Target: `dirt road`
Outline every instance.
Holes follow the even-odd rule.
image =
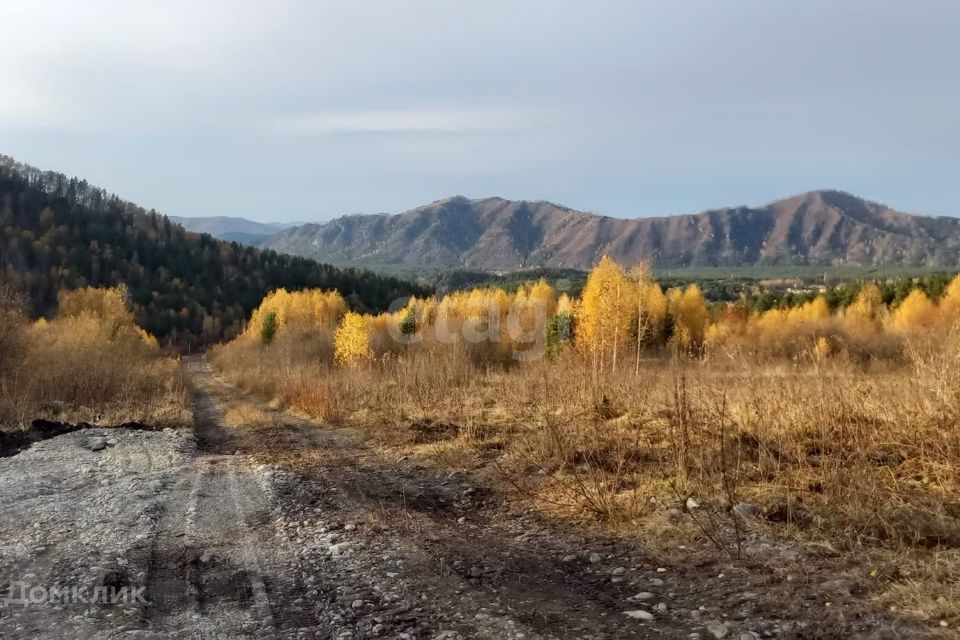
[[[825,613],[815,594],[796,592],[788,577],[804,570],[795,557],[784,559],[785,571],[760,573],[743,566],[663,566],[638,544],[587,537],[500,497],[464,473],[444,473],[384,454],[347,433],[305,421],[268,407],[218,380],[201,358],[185,362],[194,389],[195,428],[193,433],[111,430],[74,432],[41,443],[0,462],[0,590],[7,585],[8,598],[0,607],[0,637],[147,638],[631,638],[887,637],[893,623],[839,607]],[[81,602],[62,596],[64,587],[99,587],[142,596],[123,602]],[[261,417],[253,424],[226,424],[224,414],[240,405],[255,407]],[[100,435],[112,441],[102,449],[91,441]]]

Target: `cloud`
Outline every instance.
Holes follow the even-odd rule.
[[[515,132],[532,128],[543,121],[528,109],[521,109],[460,107],[456,108],[419,107],[403,109],[304,113],[282,117],[273,123],[272,130],[285,133],[303,135],[347,134],[358,133],[432,133],[451,134]]]

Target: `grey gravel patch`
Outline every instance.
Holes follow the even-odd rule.
[[[114,631],[139,625],[141,608],[132,596],[127,604],[98,601],[94,603],[75,602],[60,594],[75,589],[85,589],[90,600],[96,587],[113,588],[112,594],[145,586],[144,558],[167,497],[166,491],[193,458],[195,447],[191,432],[159,432],[119,429],[84,429],[39,442],[18,454],[0,461],[0,582],[44,596],[42,601],[0,608],[0,636],[7,638],[50,637],[104,637],[105,620]],[[117,444],[107,448],[107,431]]]

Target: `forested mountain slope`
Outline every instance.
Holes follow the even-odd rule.
[[[281,287],[295,289],[314,287],[340,290],[352,306],[362,309],[383,309],[396,297],[423,292],[419,287],[397,279],[378,276],[366,271],[337,268],[306,259],[217,240],[208,235],[191,233],[154,211],[145,210],[78,179],[29,167],[0,155],[0,280],[28,295],[32,314],[47,314],[55,310],[58,291],[83,286],[126,285],[139,324],[162,340],[184,346],[196,346],[236,335],[251,311],[269,290]]]

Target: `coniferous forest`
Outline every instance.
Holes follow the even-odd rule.
[[[144,209],[81,180],[27,166],[0,155],[0,278],[28,299],[29,313],[34,316],[48,315],[56,309],[58,291],[84,287],[125,285],[138,324],[165,343],[188,349],[232,337],[241,330],[246,319],[268,291],[283,287],[293,289],[311,287],[340,290],[351,307],[361,311],[383,310],[397,297],[426,293],[422,288],[395,278],[379,276],[363,270],[337,268],[310,260],[214,239],[210,235],[190,233],[155,211]]]

